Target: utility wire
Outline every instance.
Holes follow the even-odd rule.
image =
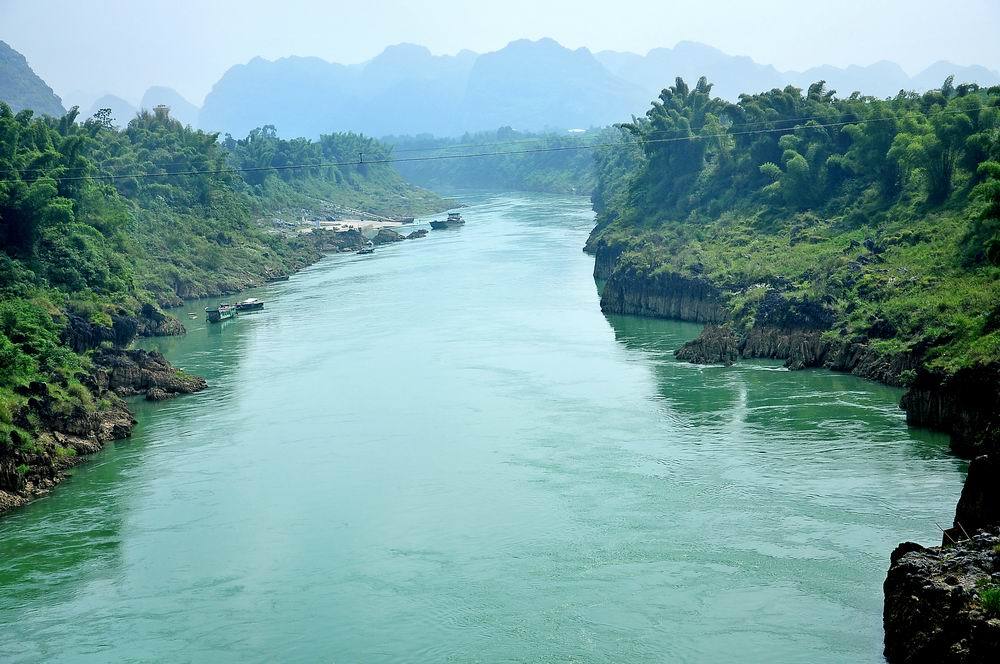
[[[564,141],[585,140],[591,136],[542,135],[530,138],[488,143],[464,143],[421,147],[397,148],[394,144],[388,143],[390,153],[430,152],[468,148],[485,148],[559,140]],[[791,118],[766,119],[749,122],[735,123],[729,126],[743,128],[782,123],[798,123],[824,119],[829,116],[816,115]],[[271,170],[360,164],[363,160],[356,162],[334,162],[257,167],[248,167],[260,170]],[[890,121],[898,118],[893,116],[886,118],[865,118],[813,126],[840,126],[865,122]],[[938,114],[959,114],[999,107],[989,105],[958,109],[941,109]],[[38,172],[47,172],[52,169],[0,169],[0,173],[24,174]],[[688,130],[680,129],[665,129],[646,132],[646,137],[662,134],[678,134]],[[159,168],[186,166],[189,161],[155,165]],[[765,133],[794,130],[799,127],[770,127]],[[450,157],[465,157],[492,156],[493,153],[448,155]],[[581,149],[622,144],[605,142],[597,144],[579,146]],[[217,169],[217,173],[230,172],[249,172],[247,168]],[[65,171],[87,170],[91,165],[72,167],[61,167]],[[389,157],[364,161],[364,163],[388,163]],[[114,177],[110,175],[87,176],[87,179],[101,179]],[[637,143],[650,143],[656,141],[646,138],[633,140]],[[756,132],[730,132],[725,135],[743,135]],[[186,175],[194,174],[190,171],[180,171],[169,174]],[[522,154],[526,152],[504,151],[495,154]],[[677,136],[678,139],[689,140],[703,137]],[[142,176],[161,177],[168,174],[141,174]],[[70,176],[62,176],[54,179],[61,182]],[[390,161],[415,161],[415,159],[400,159]],[[204,173],[216,173],[205,169]],[[561,148],[577,146],[556,146]],[[121,177],[140,177],[125,175]],[[592,135],[595,131],[587,130]],[[11,180],[0,180],[7,183]]]
[[[90,180],[101,180],[146,179],[178,176],[217,175],[271,171],[280,171],[347,166],[405,163],[515,155],[550,153],[621,146],[622,142],[596,142],[591,144],[555,146],[514,150],[395,158],[389,157],[357,160],[263,166],[255,167],[233,167],[152,173],[105,174],[52,177],[48,179],[58,182]],[[741,131],[731,131],[702,135],[693,135],[656,139],[634,138],[633,143],[639,145],[660,144],[762,134],[785,133],[796,129],[825,128],[837,127],[855,124],[898,121],[896,116],[876,118],[867,118],[827,123],[819,123],[807,126],[786,127]],[[989,106],[976,109],[954,109],[956,113],[995,107]],[[0,184],[17,181],[9,178],[0,180]],[[779,119],[772,121],[762,123],[783,121]]]

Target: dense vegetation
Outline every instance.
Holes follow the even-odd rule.
[[[327,135],[317,142],[278,139],[272,127],[258,130],[240,141],[186,128],[164,111],[138,114],[123,130],[114,129],[107,111],[79,124],[75,109],[61,118],[35,117],[31,111],[16,113],[0,102],[0,446],[30,445],[39,423],[25,407],[31,382],[48,383],[48,393],[64,400],[66,407],[94,411],[94,400],[80,379],[89,366],[88,349],[73,341],[69,324],[97,330],[98,341],[122,341],[135,332],[120,328],[119,322],[188,296],[230,292],[273,275],[284,274],[318,256],[310,238],[277,230],[269,220],[287,210],[318,209],[330,201],[385,213],[427,210],[440,205],[435,195],[410,187],[387,165],[328,165],[355,159],[359,151],[384,155],[386,147],[353,133]],[[311,168],[285,168],[306,162]],[[233,167],[258,169],[243,173]]]
[[[736,104],[712,96],[712,86],[703,78],[692,88],[680,79],[663,91],[645,115],[619,127],[643,146],[638,161],[630,165],[613,152],[600,154],[598,191],[615,190],[617,195],[594,197],[599,221],[589,247],[624,252],[617,264],[648,275],[670,272],[708,280],[723,289],[736,326],[752,326],[759,303],[775,292],[787,301],[817,305],[830,316],[829,335],[863,341],[883,354],[910,353],[928,368],[943,372],[1000,361],[1000,88],[953,84],[950,77],[941,88],[924,94],[906,93],[885,100],[857,95],[839,98],[820,81],[804,91],[793,86],[741,97]]]
[[[428,135],[390,137],[383,139],[394,147],[393,157],[397,170],[410,181],[432,188],[449,188],[486,189],[494,191],[529,191],[590,194],[597,183],[592,146],[607,143],[617,144],[627,139],[620,132],[610,129],[571,133],[536,133],[515,131],[508,126],[495,131],[474,133],[452,138],[435,137]]]

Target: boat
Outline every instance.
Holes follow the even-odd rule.
[[[289,275],[277,275],[266,278],[268,279],[265,280],[269,283],[284,281],[289,280]]]
[[[447,219],[443,220],[435,220],[430,222],[431,229],[444,229],[463,225],[465,222],[460,213],[457,212],[448,213]]]
[[[213,308],[209,307],[205,308],[207,320],[210,322],[217,323],[235,317],[237,310],[234,305],[226,303],[220,303],[217,307]]]
[[[374,245],[372,241],[368,241],[368,244],[357,251],[356,253],[360,255],[366,255],[375,253]]]
[[[236,308],[238,312],[257,311],[264,309],[264,301],[257,298],[249,298],[236,304]]]
[[[197,318],[198,314],[195,312],[188,312],[188,316],[193,319]]]

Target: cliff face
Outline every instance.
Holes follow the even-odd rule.
[[[903,386],[909,376],[917,376],[901,400],[909,423],[951,433],[953,450],[962,455],[969,456],[1000,448],[1000,366],[962,369],[950,377],[920,369],[922,359],[917,352],[887,353],[877,350],[871,339],[843,337],[831,332],[835,324],[830,304],[782,295],[777,288],[769,290],[752,314],[731,311],[722,290],[701,276],[687,276],[671,272],[652,274],[635,266],[615,264],[603,288],[601,305],[603,312],[667,318],[708,323],[699,337],[678,348],[677,357],[685,361],[710,364],[732,364],[740,358],[781,359],[792,369],[824,367],[892,385]],[[605,273],[616,255],[615,248],[598,244],[595,255],[595,273]],[[604,265],[597,269],[599,259]]]
[[[592,233],[584,247],[584,251],[593,255],[595,259],[594,274],[595,279],[604,280],[609,278],[613,272],[621,255],[625,250],[625,246],[618,244],[610,244]]]
[[[902,543],[891,555],[891,564],[884,586],[885,600],[883,621],[885,630],[885,656],[890,663],[925,664],[968,664],[1000,661],[1000,613],[988,598],[1000,579],[1000,531],[992,530],[947,547],[926,548],[911,542]]]
[[[601,295],[601,308],[605,313],[626,314],[712,323],[723,321],[727,316],[721,292],[706,280],[688,277],[675,273],[662,273],[649,276],[632,267],[615,270],[607,280]]]
[[[955,515],[954,526],[944,533],[941,547],[926,548],[911,542],[903,543],[893,552],[884,588],[885,655],[890,662],[923,663],[964,663],[1000,661],[1000,483],[996,482],[1000,467],[1000,458],[983,455],[973,460]]]
[[[960,454],[970,456],[984,452],[1000,452],[1000,365],[993,364],[988,366],[962,369],[950,376],[944,376],[926,371],[919,372],[916,379],[902,399],[901,406],[906,410],[908,423],[948,431],[952,437],[952,447]]]

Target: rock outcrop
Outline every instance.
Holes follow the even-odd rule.
[[[605,280],[609,279],[616,267],[621,256],[626,251],[626,246],[619,244],[610,244],[602,238],[598,238],[592,233],[584,249],[587,252],[593,254],[595,259],[594,270],[594,278],[601,280]]]
[[[201,378],[187,374],[172,367],[161,354],[154,352],[101,347],[92,356],[94,367],[91,374],[80,379],[88,391],[87,398],[71,406],[46,383],[35,382],[19,390],[28,403],[14,413],[14,424],[24,431],[37,431],[33,440],[25,440],[15,431],[8,446],[0,448],[0,513],[21,505],[46,493],[65,477],[66,470],[102,448],[106,442],[129,437],[135,421],[122,397],[144,394],[148,400],[159,400],[204,389],[207,383]],[[92,329],[79,338],[97,339]],[[69,389],[68,383],[58,386],[63,391]]]
[[[379,229],[377,234],[372,238],[371,242],[376,246],[402,241],[404,238],[401,234],[387,227],[383,227]]]
[[[698,322],[715,323],[724,321],[727,317],[727,312],[721,292],[706,279],[685,276],[677,273],[669,272],[650,275],[633,267],[620,267],[613,272],[604,286],[601,298],[601,309],[606,313],[623,314],[676,319]]]
[[[942,546],[968,537],[970,533],[994,527],[1000,527],[1000,454],[977,456],[970,464],[968,474],[957,506],[952,528],[944,532]]]
[[[26,429],[39,422],[43,431],[33,440],[27,442],[15,433],[11,439],[11,446],[0,454],[0,513],[19,506],[46,493],[64,478],[66,469],[82,461],[87,455],[97,452],[107,442],[129,436],[135,421],[122,399],[112,393],[100,394],[100,403],[89,405],[80,404],[70,408],[52,395],[48,386],[43,383],[33,383],[22,390],[28,398],[28,406],[15,413],[15,423]]]
[[[697,338],[685,343],[681,348],[675,351],[675,356],[682,361],[698,364],[723,364],[727,366],[734,364],[741,356],[742,338],[728,325],[706,325],[701,334]]]
[[[972,456],[986,452],[1000,452],[1000,369],[1000,364],[995,363],[985,366],[963,368],[951,375],[946,376],[923,370],[917,372],[915,379],[902,399],[901,404],[907,414],[907,423],[946,431],[951,434],[953,449],[964,456]]]
[[[903,543],[893,552],[884,588],[885,655],[890,662],[923,663],[967,663],[1000,661],[1000,457],[983,455],[973,460],[956,510],[953,527],[944,532],[941,547],[926,548],[911,542]]]
[[[424,237],[428,235],[428,229],[417,229],[405,236],[405,239],[416,239]]]
[[[102,349],[94,357],[94,362],[97,368],[93,373],[93,382],[100,391],[112,391],[120,396],[131,396],[143,394],[152,400],[160,400],[181,394],[187,394],[203,390],[207,385],[205,380],[176,369],[158,352],[139,349],[127,350]]]
[[[147,303],[142,306],[139,313],[137,335],[147,337],[173,336],[185,334],[186,330],[183,324],[175,317],[167,314],[153,305]]]
[[[926,548],[911,542],[903,543],[892,553],[890,567],[884,586],[885,656],[890,663],[923,664],[968,664],[1000,661],[1000,530],[978,532],[971,538],[949,546]]]

